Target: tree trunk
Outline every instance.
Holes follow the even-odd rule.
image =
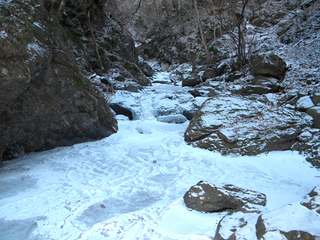
[[[197,0],[193,0],[195,1],[193,2],[196,15],[197,19],[198,26],[201,39],[205,52],[206,58],[209,63],[211,59],[210,53],[208,49],[207,45],[203,32],[201,24],[201,22],[198,10],[197,4]]]
[[[65,8],[66,2],[68,0],[61,0],[61,1],[58,11],[57,15],[59,19],[61,19],[63,14],[63,12]]]

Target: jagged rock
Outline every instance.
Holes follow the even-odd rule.
[[[219,187],[216,186],[207,182],[200,181],[200,182],[193,186],[188,190],[184,196],[184,201],[187,207],[194,210],[205,212],[217,212],[221,211],[238,209],[244,207],[247,203],[264,206],[266,203],[266,196],[263,194],[255,191],[243,189],[230,184]]]
[[[194,75],[196,74],[186,77],[188,78],[183,79],[182,84],[182,86],[191,86],[191,87],[195,86],[200,83],[201,83],[201,80],[199,75]]]
[[[316,186],[308,195],[307,194],[304,198],[300,203],[304,206],[311,210],[315,210],[316,212],[320,214],[320,186]]]
[[[297,110],[302,111],[307,111],[308,109],[313,107],[314,105],[313,101],[312,101],[311,97],[307,96],[303,96],[305,97],[302,97],[297,101],[296,106]]]
[[[202,78],[201,76],[202,80],[202,81],[206,81],[208,79],[213,78],[217,76],[217,69],[211,68],[206,68],[203,73]]]
[[[302,142],[306,142],[310,141],[313,137],[313,134],[308,131],[306,131],[302,132],[298,137],[298,140]]]
[[[307,240],[316,240],[316,237],[307,232],[303,231],[300,231],[295,230],[288,232],[281,231],[280,230],[281,234],[285,236],[287,240],[294,240],[298,239]]]
[[[233,211],[227,214],[219,221],[214,238],[214,240],[224,240],[247,239],[256,239],[256,235],[254,231],[248,231],[243,234],[241,233],[241,229],[246,227],[247,226],[254,226],[257,221],[258,217],[261,215],[261,211],[257,209],[249,212],[245,211],[238,210],[240,211]]]
[[[262,76],[273,77],[277,79],[283,79],[286,69],[286,64],[284,60],[276,55],[270,54],[269,55],[265,54],[256,54],[251,57],[250,62],[251,73],[255,76],[262,75]]]
[[[310,114],[308,115],[312,116],[314,123],[314,127],[316,128],[320,128],[320,106],[314,106],[316,107],[312,107],[307,110],[307,114]]]
[[[188,127],[185,132],[185,140],[195,146],[221,152],[223,154],[227,154],[231,153],[240,154],[253,155],[269,151],[290,149],[297,137],[301,133],[301,129],[308,126],[312,127],[312,121],[311,117],[303,113],[281,107],[274,106],[265,96],[251,95],[248,97],[243,97],[239,96],[229,97],[214,97],[205,101],[197,113],[190,122]]]
[[[320,220],[319,216],[317,212],[319,209],[319,199],[316,197],[319,196],[319,185],[310,193],[305,197],[301,203],[302,205],[298,202],[291,203],[278,209],[272,211],[259,216],[258,220],[256,224],[256,233],[257,239],[288,239],[292,240],[297,239],[316,239],[320,237],[320,230],[318,226],[320,226]]]
[[[50,17],[42,2],[25,0],[0,5],[0,21],[3,26],[11,26],[5,29],[6,34],[1,34],[0,41],[0,50],[1,54],[0,65],[0,129],[1,133],[0,144],[0,161],[21,156],[26,152],[37,151],[53,148],[58,146],[69,145],[91,139],[97,139],[108,136],[117,131],[117,123],[105,99],[91,84],[88,79],[84,78],[60,28]],[[28,12],[33,14],[24,14]],[[15,36],[13,40],[11,36]]]
[[[149,77],[153,76],[154,72],[154,71],[148,63],[142,59],[139,59],[138,65],[142,72],[148,77]]]
[[[232,72],[229,74],[228,75],[226,79],[227,80],[225,81],[232,82],[244,76],[243,72],[239,71],[234,71],[236,72]]]

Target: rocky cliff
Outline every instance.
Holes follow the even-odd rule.
[[[117,123],[105,99],[99,91],[93,87],[84,74],[71,50],[69,38],[73,34],[69,32],[68,28],[60,24],[54,10],[48,8],[44,1],[19,0],[21,1],[0,1],[0,133],[0,161],[22,156],[25,152],[38,151],[108,136],[117,131]],[[93,5],[97,6],[99,2],[95,1]]]

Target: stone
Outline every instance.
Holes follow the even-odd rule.
[[[298,239],[307,240],[316,240],[316,237],[307,232],[303,231],[293,230],[289,232],[280,231],[282,235],[283,234],[286,238],[288,240],[294,240]]]
[[[206,81],[208,79],[213,78],[217,76],[217,70],[212,68],[206,68],[203,73],[202,77],[202,81]]]
[[[144,88],[141,85],[133,81],[127,81],[124,83],[124,87],[123,89],[130,92],[138,92],[142,90]]]
[[[316,128],[320,128],[320,106],[314,106],[316,107],[312,107],[308,109],[306,113],[312,117],[314,122],[314,127]]]
[[[319,214],[320,214],[320,186],[318,186],[314,188],[310,193],[306,195],[300,203],[300,204],[304,206],[310,210],[314,210],[315,211]]]
[[[295,111],[282,106],[276,106],[269,102],[265,96],[255,95],[247,96],[218,96],[210,98],[203,103],[198,111],[191,120],[185,132],[184,137],[185,141],[196,147],[204,148],[213,151],[218,151],[223,154],[233,154],[254,155],[270,151],[290,149],[304,127],[311,127],[313,123],[312,118],[304,113]]]
[[[313,136],[313,134],[308,131],[305,131],[303,132],[297,137],[299,141],[303,142],[307,142],[311,140],[312,140]]]
[[[110,108],[118,115],[122,115],[126,116],[131,120],[133,120],[133,114],[131,110],[125,107],[118,103],[109,103]]]
[[[320,92],[315,92],[313,95],[312,99],[315,105],[319,105],[320,103]]]
[[[308,109],[313,107],[314,105],[314,104],[310,96],[303,96],[305,97],[301,97],[297,102],[296,105],[296,109],[300,111],[307,111]]]
[[[286,71],[286,64],[284,60],[276,55],[272,54],[256,54],[252,56],[250,60],[250,67],[251,73],[255,76],[261,75],[264,76],[269,77],[273,77],[277,79],[283,79]]]
[[[160,116],[156,119],[160,122],[173,123],[177,124],[181,124],[187,121],[188,119],[183,115],[170,115],[166,116]]]
[[[260,95],[270,93],[272,92],[272,90],[271,88],[267,86],[257,85],[246,85],[246,86],[242,88],[238,91],[241,95],[245,95],[258,94]]]
[[[320,211],[320,186],[316,186],[307,196],[305,196],[301,202],[294,202],[264,214],[260,215],[256,223],[256,235],[257,239],[288,239],[292,240],[299,239],[318,239],[320,236],[320,229],[315,226],[320,226],[320,219],[318,214]],[[246,227],[251,227],[247,225]]]
[[[186,78],[182,80],[182,86],[189,86],[193,87],[202,82],[201,81],[201,80],[199,75],[194,75],[196,74],[189,76]]]
[[[142,72],[148,77],[150,77],[154,75],[154,71],[148,63],[142,59],[139,59],[138,65]]]
[[[243,189],[230,184],[219,187],[204,181],[200,181],[195,185],[190,188],[184,195],[184,200],[186,207],[195,210],[203,212],[219,212],[221,211],[238,209],[243,207],[248,203],[262,206],[266,205],[266,196],[263,194],[255,191]]]

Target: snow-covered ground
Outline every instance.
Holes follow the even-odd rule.
[[[275,152],[252,157],[221,156],[220,154],[188,146],[183,139],[184,132],[188,125],[188,121],[182,124],[171,124],[157,121],[157,117],[150,117],[152,106],[157,106],[153,101],[159,101],[154,95],[160,90],[172,95],[176,89],[171,86],[156,84],[141,92],[142,118],[132,121],[119,119],[119,132],[109,137],[98,141],[79,144],[69,147],[58,148],[48,151],[29,154],[19,159],[5,162],[0,165],[0,239],[6,240],[37,239],[207,239],[214,237],[218,222],[226,213],[214,213],[208,214],[187,210],[183,202],[183,195],[193,185],[202,180],[217,184],[233,184],[240,187],[258,191],[267,195],[266,212],[279,208],[291,202],[299,201],[317,185],[320,185],[320,172],[311,166],[303,157],[294,152]]]

